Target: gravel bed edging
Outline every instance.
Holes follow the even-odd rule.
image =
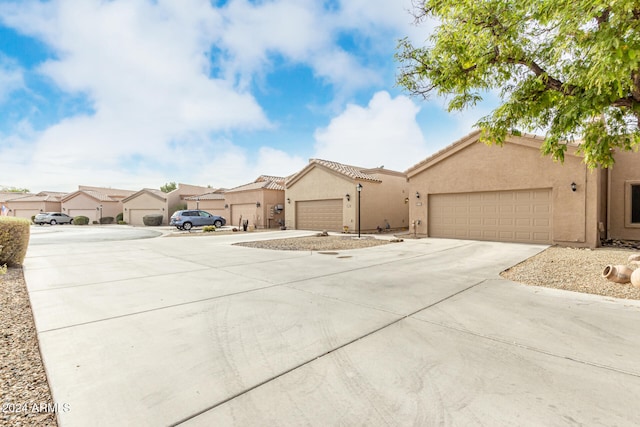
[[[6,275],[0,276],[0,383],[0,424],[15,426],[57,426],[55,410],[59,409],[53,403],[40,353],[39,345],[28,294],[22,269],[18,267],[8,269]]]

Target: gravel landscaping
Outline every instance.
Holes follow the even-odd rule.
[[[372,247],[392,243],[388,240],[383,240],[370,237],[364,237],[359,239],[353,236],[337,236],[332,235],[320,237],[316,236],[294,238],[279,239],[260,241],[237,243],[233,245],[257,248],[279,250],[318,251],[325,251],[329,250],[333,251]]]
[[[37,336],[33,319],[28,295],[21,268],[9,268],[6,275],[0,276],[0,401],[2,406],[0,414],[0,425],[23,426],[57,426],[51,395],[40,355]]]
[[[640,288],[636,288],[629,284],[619,284],[611,282],[601,276],[606,265],[628,265],[628,255],[640,253],[640,251],[625,249],[600,248],[593,250],[556,247],[551,247],[541,253],[508,269],[501,274],[503,278],[533,286],[540,286],[618,298],[640,300]]]

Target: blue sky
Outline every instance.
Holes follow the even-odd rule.
[[[394,84],[397,66],[393,58],[398,39],[407,36],[419,45],[428,37],[430,25],[415,26],[409,11],[412,0],[274,0],[254,1],[160,0],[6,1],[0,2],[0,185],[41,190],[74,191],[78,185],[108,186],[136,190],[145,187],[157,188],[169,181],[228,188],[250,182],[262,174],[285,176],[300,170],[313,157],[366,167],[380,166],[401,171],[472,131],[474,122],[490,112],[486,102],[465,113],[448,114],[443,100],[411,98]]]

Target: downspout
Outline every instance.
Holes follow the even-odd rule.
[[[606,206],[606,233],[605,235],[607,240],[611,239],[610,232],[610,222],[611,214],[610,216],[611,206],[611,197],[610,199],[611,191],[611,167],[607,167],[607,190],[606,201],[607,199]]]

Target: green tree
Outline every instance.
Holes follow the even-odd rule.
[[[29,189],[23,188],[10,187],[2,186],[1,188],[0,186],[0,191],[6,192],[25,193],[29,193]]]
[[[170,182],[160,187],[160,190],[165,193],[168,193],[176,189],[177,188],[177,184],[174,182]]]
[[[425,97],[432,93],[447,97],[449,111],[459,111],[475,105],[487,91],[499,91],[502,104],[476,124],[481,130],[481,141],[502,144],[508,133],[518,134],[522,130],[547,133],[541,151],[563,161],[568,142],[582,140],[580,150],[588,167],[608,167],[614,163],[614,149],[628,150],[637,149],[640,137],[640,2],[634,0],[416,0],[414,14],[420,24],[435,18],[438,23],[427,45],[416,47],[406,38],[399,42],[396,58],[401,65],[396,82],[413,94]]]

